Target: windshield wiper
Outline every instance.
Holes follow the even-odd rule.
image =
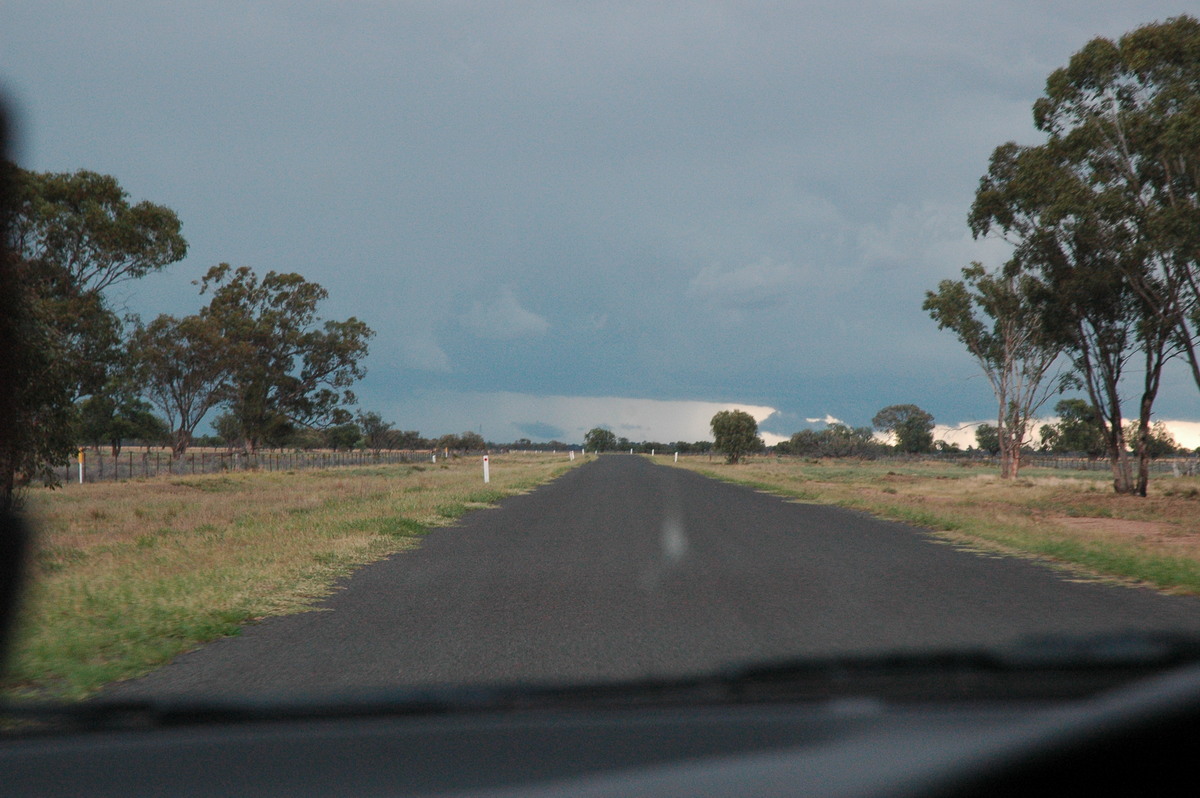
[[[1200,661],[1200,636],[1164,632],[1127,632],[1080,636],[1049,635],[1025,637],[1004,646],[793,660],[751,664],[731,670],[725,677],[731,688],[744,700],[763,700],[785,696],[798,700],[830,698],[849,695],[870,696],[892,701],[1015,698],[1043,699],[1083,697],[1164,670]]]
[[[1011,645],[970,649],[837,656],[737,665],[712,673],[680,678],[574,684],[520,684],[369,691],[317,696],[267,696],[250,699],[96,699],[75,704],[11,704],[0,707],[0,717],[12,719],[17,732],[154,728],[215,723],[236,723],[380,716],[409,716],[551,709],[588,709],[774,702],[818,702],[868,698],[887,703],[1014,699],[1061,700],[1086,697],[1176,667],[1200,661],[1200,636],[1137,632],[1093,636],[1049,636],[1023,639]]]

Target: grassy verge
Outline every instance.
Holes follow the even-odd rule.
[[[448,524],[468,512],[550,480],[572,466],[562,455],[515,454],[491,458],[491,483],[485,487],[477,459],[435,464],[179,477],[76,486],[32,495],[28,514],[39,534],[10,673],[1,690],[11,697],[83,698],[112,681],[138,676],[207,641],[237,633],[241,625],[259,618],[304,611],[358,566],[415,546],[430,527]]]
[[[787,461],[764,458],[735,466],[685,458],[678,465],[712,476],[805,502],[832,504],[927,528],[950,543],[995,553],[1034,557],[1087,578],[1099,578],[1148,585],[1170,593],[1200,595],[1200,478],[1161,478],[1151,483],[1151,495],[1145,498],[1114,495],[1104,474],[1028,468],[1014,481],[1000,480],[995,468],[932,463],[887,463],[844,461]]]

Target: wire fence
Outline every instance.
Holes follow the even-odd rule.
[[[814,456],[766,453],[753,454],[746,457],[747,461],[762,459],[786,462],[790,461],[799,462],[822,460],[872,460],[877,462],[912,463],[938,463],[1000,467],[1000,457],[983,454],[959,453],[888,454],[859,457],[833,458],[822,458]],[[1084,456],[1068,456],[1044,453],[1027,453],[1022,454],[1021,468],[1033,467],[1092,472],[1111,472],[1111,463],[1105,458],[1090,459]],[[1200,457],[1194,455],[1153,458],[1149,463],[1150,473],[1177,477],[1200,475]],[[723,462],[724,456],[717,452],[694,453],[680,453],[680,457],[705,458],[711,461]],[[1137,463],[1134,457],[1131,466],[1136,469]]]
[[[1111,472],[1111,464],[1107,458],[1089,458],[1085,456],[1069,456],[1046,453],[1027,453],[1021,455],[1021,468],[1033,467],[1090,472]],[[1151,474],[1169,474],[1175,476],[1193,476],[1200,473],[1200,460],[1195,455],[1163,457],[1150,460],[1148,464]],[[951,453],[940,454],[900,456],[894,455],[878,458],[885,461],[930,461],[952,463],[987,465],[999,467],[1001,458],[984,455],[970,455]],[[1137,469],[1136,457],[1131,455],[1132,468]]]
[[[243,451],[192,449],[177,459],[165,449],[127,449],[115,456],[103,450],[87,449],[84,453],[82,465],[77,461],[58,469],[58,477],[65,484],[208,474],[244,471],[290,471],[393,464],[427,463],[452,457],[481,456],[486,452],[432,450],[363,450],[341,451],[285,450],[248,453]],[[1022,458],[1022,466],[1094,472],[1109,472],[1111,467],[1107,460],[1027,452]],[[889,454],[866,458],[882,462],[931,462],[999,467],[999,458],[975,453],[930,453],[918,455]],[[1194,476],[1200,474],[1200,458],[1192,455],[1160,458],[1150,461],[1150,473],[1177,476]],[[815,459],[804,455],[755,454],[746,458],[801,462]],[[679,454],[679,456],[720,461],[724,456],[715,452]],[[674,451],[667,449],[655,453],[670,457]]]
[[[84,450],[81,464],[78,460],[58,469],[58,475],[64,484],[151,478],[162,476],[182,476],[244,471],[292,471],[346,467],[412,463],[426,463],[449,456],[463,456],[475,453],[438,450],[383,450],[323,451],[261,451],[252,453],[222,450],[191,450],[176,459],[169,450],[125,450],[115,456],[107,451]]]

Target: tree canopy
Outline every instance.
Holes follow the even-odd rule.
[[[728,463],[736,465],[745,455],[763,449],[763,443],[758,437],[757,423],[751,415],[742,410],[724,410],[717,413],[712,417],[710,425],[714,438],[714,449],[724,454]]]
[[[1106,441],[1116,492],[1146,494],[1153,429],[1152,413],[1165,363],[1181,351],[1191,365],[1194,380],[1200,388],[1196,343],[1200,306],[1200,20],[1184,16],[1140,27],[1115,41],[1095,37],[1047,79],[1045,93],[1033,105],[1035,125],[1047,136],[1043,144],[1023,147],[1011,142],[996,148],[968,219],[975,235],[998,231],[1015,245],[1013,267],[1036,282],[1035,301],[1046,329],[1071,357],[1078,383],[1086,389]],[[1137,385],[1136,478],[1127,453],[1122,391],[1125,385]]]
[[[998,405],[998,423],[994,430],[1001,459],[1001,478],[1014,478],[1019,472],[1021,451],[1032,419],[1056,387],[1047,377],[1060,352],[1061,345],[1048,333],[1032,297],[1040,290],[1037,281],[1021,272],[1015,262],[996,273],[988,273],[980,262],[962,269],[963,280],[942,280],[936,292],[928,291],[923,306],[942,329],[952,330],[981,367],[991,386]]]
[[[906,453],[925,453],[933,450],[933,437],[934,417],[914,404],[897,404],[883,408],[874,416],[872,423],[876,429],[892,434],[895,438],[895,446],[898,451]]]
[[[52,485],[58,480],[53,467],[64,464],[76,446],[77,400],[105,392],[113,382],[114,370],[120,359],[122,323],[107,303],[104,291],[112,285],[156,271],[182,258],[187,250],[178,219],[172,210],[146,201],[131,206],[116,178],[85,171],[70,173],[31,173],[5,161],[2,166],[7,201],[3,222],[4,282],[0,289],[5,298],[8,377],[22,387],[6,400],[11,404],[5,411],[15,430],[0,455],[0,504],[10,504],[15,490],[36,481]]]
[[[875,440],[873,430],[869,427],[852,428],[841,423],[832,423],[821,430],[805,429],[794,433],[788,441],[782,442],[775,447],[779,453],[818,458],[857,457],[875,457],[883,448],[882,444]]]
[[[196,428],[206,415],[225,398],[233,363],[229,343],[218,326],[203,315],[192,315],[179,319],[163,313],[147,325],[138,324],[130,337],[129,345],[133,374],[152,404],[163,413],[172,431],[172,450],[177,457],[185,451]]]
[[[595,427],[587,432],[584,437],[584,448],[598,453],[611,450],[615,448],[617,444],[617,440],[616,436],[612,431],[602,427]]]
[[[323,287],[295,273],[269,272],[260,279],[249,266],[235,269],[224,263],[211,268],[201,282],[201,293],[212,293],[209,305],[200,313],[204,322],[220,333],[228,369],[224,398],[240,424],[247,447],[253,450],[281,430],[296,427],[326,427],[349,422],[352,416],[346,408],[356,402],[351,386],[365,375],[363,363],[373,331],[354,316],[344,321],[320,320],[316,306],[329,295]]]

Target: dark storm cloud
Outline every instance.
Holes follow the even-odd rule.
[[[23,165],[42,170],[94,169],[116,175],[135,197],[165,203],[179,211],[192,249],[187,261],[140,283],[120,298],[131,310],[189,312],[200,303],[190,282],[216,261],[301,273],[329,288],[328,316],[358,315],[378,331],[360,396],[402,427],[438,432],[474,428],[489,406],[482,395],[578,397],[744,402],[780,410],[774,421],[831,415],[862,425],[882,405],[913,400],[944,420],[989,417],[992,398],[963,351],[919,310],[923,292],[973,259],[999,260],[1002,246],[972,241],[964,223],[967,207],[991,149],[1008,139],[1033,140],[1029,111],[1048,74],[1095,34],[1115,36],[1139,24],[1184,11],[1172,3],[678,3],[124,3],[114,6],[46,1],[10,7],[0,37],[0,77],[24,110]],[[516,437],[529,414],[494,419],[496,439]],[[550,426],[565,433],[596,424],[557,417]],[[438,390],[437,413],[416,397]]]

